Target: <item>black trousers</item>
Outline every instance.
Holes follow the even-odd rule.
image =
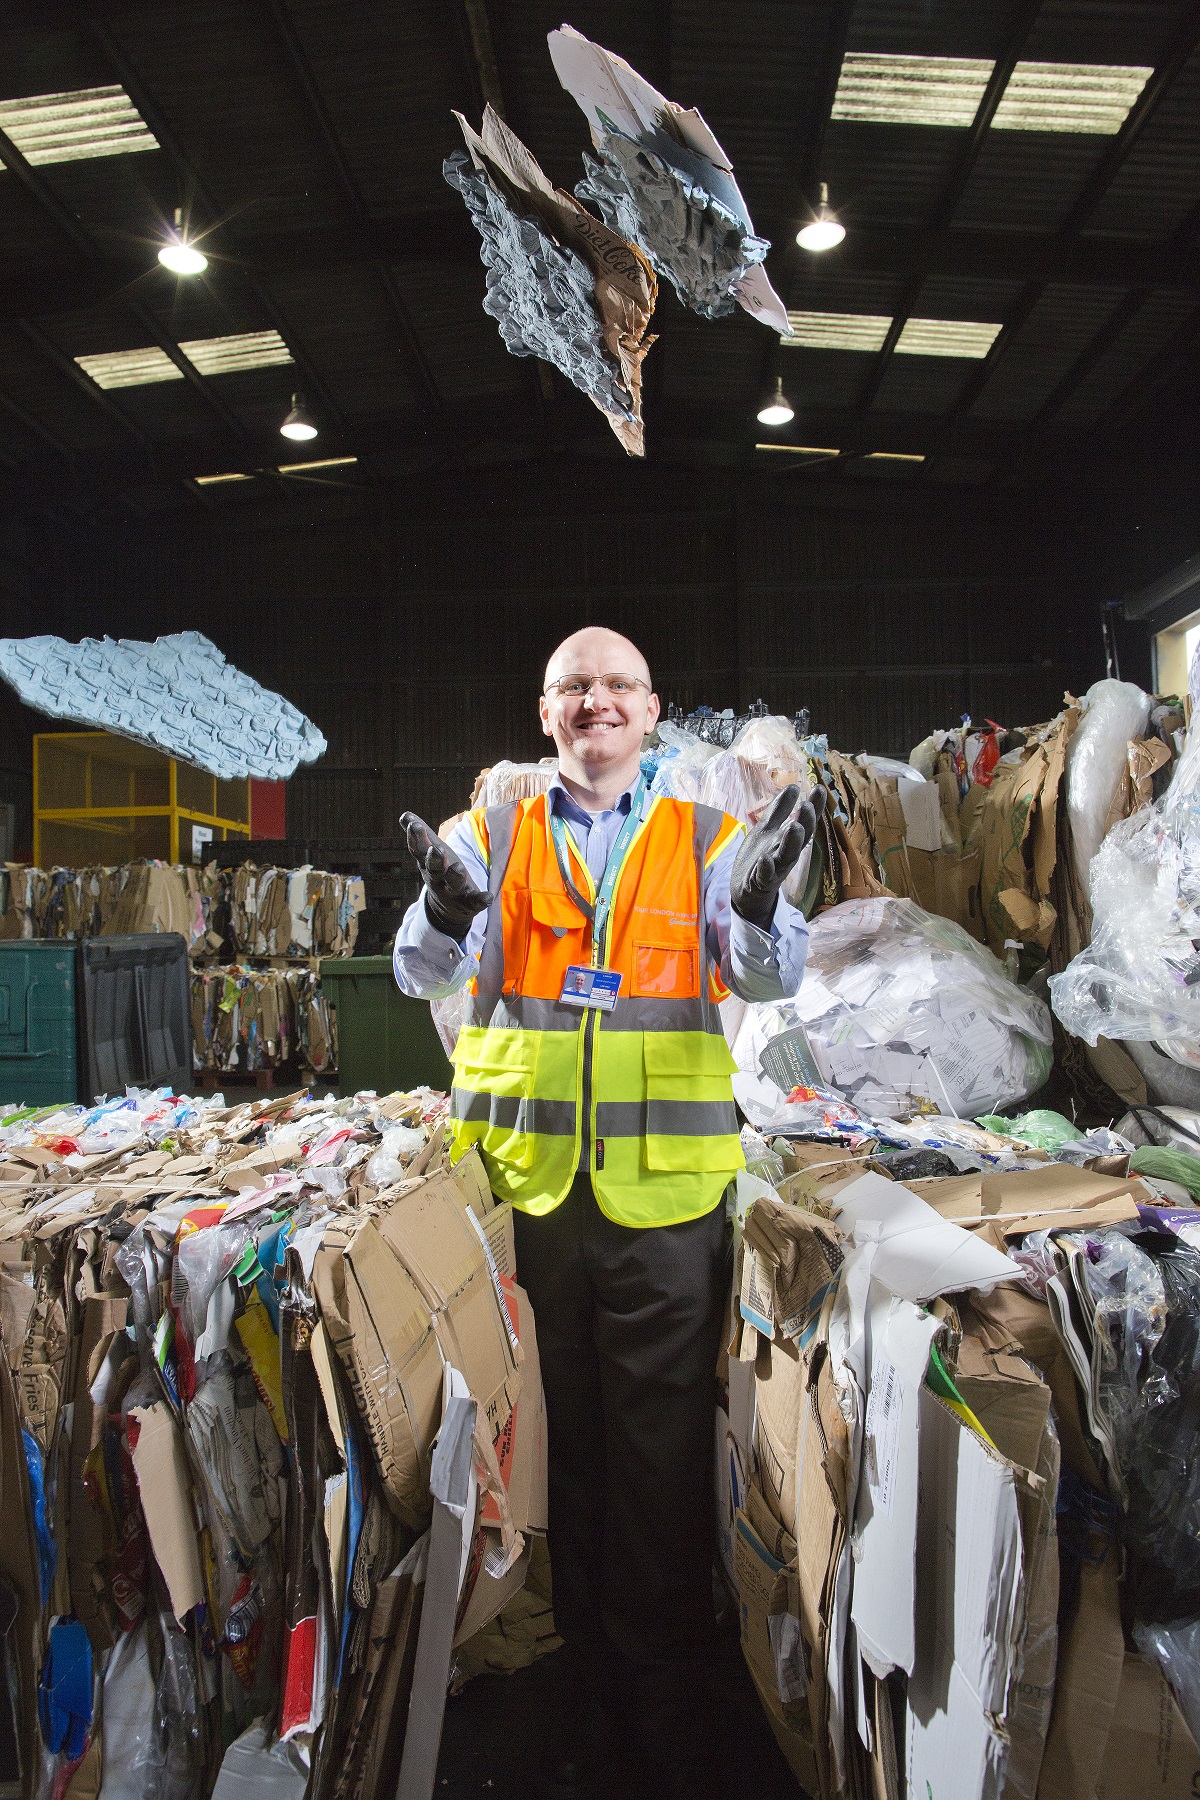
[[[616,1652],[633,1665],[691,1665],[710,1654],[715,1629],[712,1599],[715,1367],[728,1293],[728,1231],[723,1203],[703,1219],[662,1228],[634,1229],[614,1224],[598,1209],[587,1175],[578,1176],[564,1203],[542,1218],[515,1212],[517,1275],[533,1302],[548,1417],[549,1538],[556,1624],[567,1645],[588,1657]]]

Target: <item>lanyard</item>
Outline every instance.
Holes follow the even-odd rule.
[[[594,906],[581,894],[571,876],[566,827],[558,811],[550,814],[550,827],[559,869],[570,896],[586,917],[592,921],[592,961],[596,966],[603,941],[612,898],[626,852],[641,823],[641,816],[647,790],[645,776],[640,776],[632,797],[630,810],[613,845],[607,861]]]

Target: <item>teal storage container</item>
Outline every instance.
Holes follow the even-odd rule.
[[[0,1101],[37,1106],[74,1103],[78,1088],[76,986],[76,946],[69,942],[33,940],[0,941]]]
[[[451,1070],[426,1001],[415,1000],[401,993],[395,981],[390,955],[369,957],[327,958],[320,963],[321,982],[330,1007],[336,1010],[339,1093],[346,1095],[362,1089],[373,1089],[380,1094],[425,1085],[445,1092],[451,1084]]]

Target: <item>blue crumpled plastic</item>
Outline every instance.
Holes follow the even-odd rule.
[[[53,1532],[47,1519],[42,1451],[35,1438],[23,1428],[22,1439],[30,1488],[35,1535],[37,1547],[40,1598],[43,1609],[48,1605],[57,1563],[57,1550]]]
[[[38,1707],[40,1728],[45,1745],[51,1753],[63,1752],[69,1761],[78,1760],[85,1748],[93,1712],[92,1650],[86,1629],[77,1619],[61,1617],[51,1625],[47,1652],[39,1685]]]

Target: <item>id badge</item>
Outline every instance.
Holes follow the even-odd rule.
[[[566,970],[559,1003],[584,1008],[595,1008],[608,1012],[615,1007],[622,979],[621,972],[574,964]]]

